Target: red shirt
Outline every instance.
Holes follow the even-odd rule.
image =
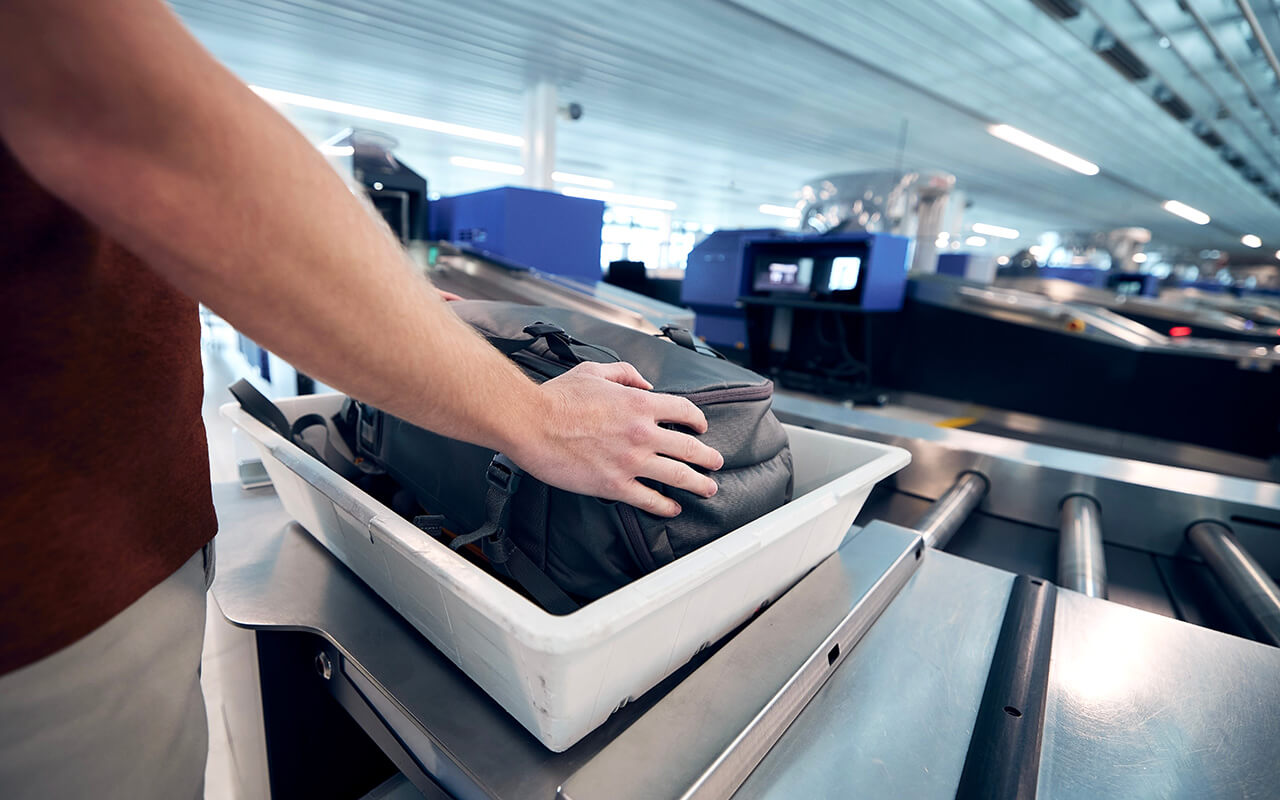
[[[175,571],[216,533],[201,408],[203,385],[199,348],[200,330],[197,305],[71,209],[37,185],[0,143],[0,675],[34,661],[76,641],[113,617]]]

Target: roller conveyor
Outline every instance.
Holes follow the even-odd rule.
[[[1062,502],[1058,560],[1058,585],[1092,597],[1107,598],[1107,576],[1099,507],[1096,500],[1086,495],[1077,494],[1066,497]]]

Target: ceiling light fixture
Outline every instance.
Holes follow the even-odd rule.
[[[759,205],[758,209],[760,213],[772,216],[784,217],[791,219],[798,219],[801,214],[800,209],[792,206],[786,206],[768,203]]]
[[[477,170],[519,176],[524,174],[524,168],[520,165],[473,158],[461,156],[450,156],[449,161],[451,165]]]
[[[616,205],[667,211],[673,210],[678,206],[674,202],[660,199],[595,190],[595,189],[570,186],[563,189],[561,193],[570,196],[601,200],[612,205]]]
[[[316,147],[324,156],[341,157],[353,156],[355,151],[354,147],[350,145],[343,145],[321,144]]]
[[[576,185],[605,190],[612,189],[615,183],[609,179],[593,177],[558,171],[552,173],[553,181],[572,185]]]
[[[257,86],[248,87],[269,103],[294,106],[376,121],[444,134],[514,147],[523,147],[523,138],[519,136],[430,119],[423,117]]]
[[[1139,264],[1144,263],[1149,259],[1146,253],[1139,252],[1132,255],[1132,261]]]
[[[969,236],[964,241],[965,245],[973,247],[985,247],[988,241],[985,237],[979,236]]]
[[[1211,219],[1209,215],[1195,208],[1174,200],[1170,200],[1163,203],[1162,207],[1170,213],[1199,225],[1204,225],[1209,223]]]
[[[995,137],[1080,173],[1089,176],[1098,174],[1100,169],[1097,165],[1007,124],[996,124],[988,127],[988,132]]]
[[[973,232],[1003,239],[1018,239],[1021,233],[1015,229],[984,223],[974,223],[971,227]]]
[[[1007,256],[1001,256],[996,259],[998,265],[1003,266],[1008,265],[1011,259]]]
[[[1259,248],[1262,244],[1262,240],[1257,236],[1253,234],[1247,234],[1241,237],[1241,241],[1246,247],[1253,248]]]

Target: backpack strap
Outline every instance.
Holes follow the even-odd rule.
[[[559,361],[571,367],[586,361],[574,348],[586,348],[597,351],[606,357],[606,363],[620,361],[618,354],[609,348],[580,341],[555,324],[543,322],[536,322],[522,329],[531,338],[523,339],[511,339],[485,334],[486,341],[508,357],[528,348],[540,340],[545,340],[549,350]]]
[[[485,501],[486,522],[475,531],[456,537],[449,545],[455,550],[478,541],[484,554],[496,571],[513,579],[532,596],[538,604],[551,613],[561,615],[574,612],[580,607],[561,588],[520,549],[507,533],[510,518],[512,498],[518,489],[524,472],[500,452],[494,456],[486,472],[487,487]]]
[[[673,325],[664,325],[661,329],[662,333],[656,335],[660,338],[665,338],[682,347],[700,354],[711,356],[723,360],[727,360],[725,356],[705,343],[698,341],[688,329]]]
[[[381,471],[361,460],[352,461],[335,448],[329,437],[329,429],[323,416],[314,413],[301,416],[290,425],[280,409],[245,379],[241,379],[228,388],[245,412],[312,456],[349,481],[354,481],[367,474],[375,474]],[[303,438],[302,432],[318,425],[322,427],[325,434],[322,454]]]

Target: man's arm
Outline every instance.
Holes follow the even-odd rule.
[[[655,394],[630,365],[584,365],[538,387],[452,313],[427,281],[413,272],[400,246],[296,130],[208,54],[160,0],[5,0],[0,33],[0,137],[32,176],[183,290],[307,373],[426,428],[505,452],[538,478],[566,489],[627,502],[660,515],[679,513],[677,504],[636,481],[640,476],[709,496],[716,484],[684,462],[718,470],[723,458],[693,437],[658,427],[667,421],[705,432],[703,414],[685,399]]]

